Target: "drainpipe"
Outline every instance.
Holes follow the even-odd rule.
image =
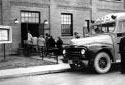
[[[89,34],[91,34],[90,24],[91,26],[93,19],[93,4],[92,0],[90,0],[90,7],[91,5],[90,15],[89,28]]]
[[[90,14],[90,18],[91,22],[92,20],[93,14],[92,16],[93,12],[93,7],[92,9],[93,5],[93,4],[92,0],[90,0],[91,11]]]
[[[3,25],[3,1],[1,0],[1,25]]]
[[[123,1],[124,5],[124,12],[125,10],[125,0],[123,0],[124,2]]]
[[[49,18],[48,22],[49,20],[49,34],[51,34],[51,13],[50,15],[51,11],[51,0],[49,0],[49,4],[48,9],[49,7],[48,11],[49,9],[48,13],[49,11],[49,17],[47,18]]]
[[[51,12],[50,8],[51,8],[49,3],[49,34],[51,34],[51,16],[50,12]]]

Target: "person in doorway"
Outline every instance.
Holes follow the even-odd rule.
[[[27,43],[28,44],[32,44],[32,33],[31,35],[30,31],[28,31],[27,38],[26,44]]]
[[[56,43],[57,49],[58,47],[58,53],[57,51],[58,55],[62,55],[63,46],[62,48],[63,42],[62,40],[59,36],[58,39]]]
[[[37,45],[37,37],[32,37],[32,43],[34,51],[37,51],[38,50]]]
[[[32,43],[33,45],[37,45],[37,37],[32,37]]]
[[[24,40],[24,47],[25,49],[24,54],[25,56],[29,56],[30,54],[30,49],[32,48],[31,44],[32,46],[32,35],[28,29],[27,37],[26,35],[27,38],[28,39]]]
[[[121,57],[121,73],[124,74],[125,74],[125,34],[123,34],[123,38],[121,38],[119,45],[119,49]]]

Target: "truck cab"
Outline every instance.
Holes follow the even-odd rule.
[[[63,51],[64,61],[65,61],[70,64],[71,69],[81,69],[85,66],[89,66],[93,67],[94,70],[98,73],[106,73],[110,70],[112,63],[116,63],[120,62],[121,58],[120,59],[119,48],[119,44],[120,40],[125,32],[125,13],[112,13],[97,19],[91,26],[90,29],[90,35],[87,37],[77,39],[73,39],[70,41],[70,45],[65,47]]]

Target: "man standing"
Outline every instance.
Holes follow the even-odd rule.
[[[31,31],[28,31],[27,38],[27,43],[25,44],[32,44],[32,36],[30,32]]]
[[[58,49],[58,55],[62,55],[63,46],[62,48],[63,42],[62,40],[59,36],[58,39],[56,43],[56,45]]]
[[[121,57],[121,73],[124,74],[125,74],[125,34],[123,34],[123,38],[121,38],[119,48],[120,53]]]
[[[45,54],[45,40],[43,35],[40,35],[38,38],[38,42],[37,40],[39,52],[41,58],[42,57],[43,58]],[[42,51],[42,55],[41,57],[41,53]]]
[[[78,39],[79,38],[80,38],[79,34],[76,32],[74,32],[74,38]]]

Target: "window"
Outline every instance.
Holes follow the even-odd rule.
[[[39,16],[40,18],[40,13],[39,12],[29,11],[21,11],[21,22],[24,23],[28,22],[29,23],[39,23],[40,21]]]
[[[118,26],[119,28],[119,32],[123,32],[121,33],[125,32],[125,28],[124,30],[125,26],[125,21],[120,21]]]
[[[72,16],[72,14],[70,13],[62,13],[61,16],[61,32],[62,36],[72,36],[73,32],[72,30],[73,28],[73,24],[72,19],[73,21]]]
[[[106,33],[110,33],[114,32],[116,25],[116,23],[114,22],[110,22],[112,23],[108,23],[97,25],[95,25],[91,27],[92,31],[92,34],[99,34]]]

